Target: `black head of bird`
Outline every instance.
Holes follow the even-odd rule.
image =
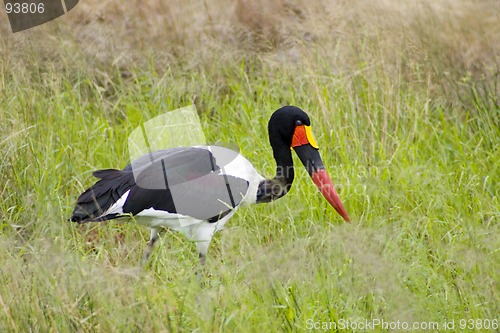
[[[293,159],[290,152],[290,148],[294,150],[314,182],[320,191],[327,200],[342,217],[349,223],[350,219],[338,195],[322,161],[319,151],[318,145],[312,133],[310,120],[307,114],[299,108],[292,106],[285,106],[275,111],[269,120],[268,129],[270,142],[277,165],[276,176],[272,179],[263,181],[259,191],[257,202],[268,202],[278,198],[286,194],[291,187],[294,177]]]

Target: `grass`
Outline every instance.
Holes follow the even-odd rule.
[[[466,1],[440,1],[433,5],[420,6],[386,1],[376,5],[357,0],[348,5],[319,1],[304,7],[301,2],[275,1],[270,9],[262,2],[257,13],[241,0],[234,9],[222,0],[200,6],[196,3],[121,7],[117,1],[96,7],[81,3],[65,17],[24,33],[10,35],[2,19],[0,47],[0,185],[0,331],[79,331],[80,332],[138,331],[261,332],[322,330],[322,323],[364,322],[374,319],[433,325],[453,322],[457,331],[481,331],[499,317],[500,126],[498,52],[500,41],[495,2],[483,0],[471,8]],[[91,171],[102,168],[120,168],[128,164],[127,137],[134,128],[159,114],[192,103],[196,105],[209,142],[234,142],[263,175],[271,176],[275,168],[266,133],[267,120],[274,109],[286,104],[298,105],[309,112],[324,161],[353,221],[346,225],[321,196],[300,166],[290,194],[274,203],[241,209],[215,238],[209,251],[203,288],[195,278],[198,260],[193,245],[176,233],[165,232],[145,269],[139,267],[149,232],[133,223],[114,222],[80,226],[66,222],[79,193],[94,182]],[[244,14],[260,15],[261,26]],[[377,325],[372,331],[397,331]]]

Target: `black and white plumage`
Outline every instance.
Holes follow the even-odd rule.
[[[276,176],[272,179],[266,179],[259,175],[251,163],[240,154],[228,148],[217,146],[204,146],[182,147],[156,151],[138,158],[122,170],[108,169],[94,172],[94,176],[101,179],[79,196],[70,220],[79,223],[104,221],[118,218],[134,216],[136,222],[151,228],[148,257],[161,229],[167,228],[181,232],[189,239],[196,242],[197,249],[202,263],[204,262],[212,236],[223,227],[240,205],[272,201],[285,195],[292,185],[294,174],[291,148],[295,150],[314,181],[325,197],[347,222],[349,218],[326,172],[309,128],[310,120],[306,113],[297,107],[286,106],[274,112],[268,124],[269,138],[277,165]]]

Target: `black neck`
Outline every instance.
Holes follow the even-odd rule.
[[[294,178],[294,174],[293,161],[289,144],[282,142],[270,142],[273,149],[273,154],[277,165],[275,178],[271,179],[267,179],[261,182],[259,185],[257,196],[257,202],[269,202],[285,195],[292,185]]]
[[[294,178],[294,172],[293,161],[290,146],[283,142],[272,145],[274,158],[277,164],[276,173],[274,179],[278,179],[282,182],[286,184],[291,186],[293,182]]]

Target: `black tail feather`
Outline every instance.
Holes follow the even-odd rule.
[[[103,221],[119,217],[118,214],[114,214],[102,215],[107,210],[125,194],[135,183],[132,172],[113,169],[108,169],[96,171],[92,174],[97,178],[101,178],[95,184],[80,195],[77,201],[76,206],[69,220],[78,223]]]

